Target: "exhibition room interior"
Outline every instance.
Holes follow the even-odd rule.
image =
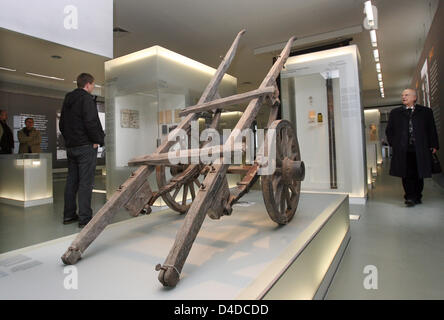
[[[385,131],[396,110],[404,110],[402,95],[409,88],[417,103],[433,116],[439,143],[444,143],[443,88],[440,77],[444,72],[444,2],[440,0],[284,0],[166,1],[156,0],[42,1],[45,5],[0,0],[0,90],[0,109],[2,113],[2,149],[8,129],[12,134],[11,152],[0,154],[0,299],[200,299],[204,300],[383,299],[444,299],[444,173],[425,175],[422,201],[411,204],[405,199],[402,179],[391,171],[397,150]],[[104,144],[98,147],[91,199],[92,219],[85,224],[65,222],[65,189],[73,167],[67,170],[73,148],[66,144],[61,123],[68,93],[77,89],[81,72],[94,76],[94,85],[86,99],[94,102],[98,120],[105,133]],[[39,153],[21,145],[29,117],[41,137]],[[173,152],[178,131],[184,132],[187,152]],[[221,146],[234,146],[233,163],[225,164]],[[76,279],[67,284],[67,265],[76,268]],[[444,164],[444,152],[438,149],[436,159]],[[239,132],[243,131],[238,144],[230,142]],[[262,161],[275,150],[274,161]]]

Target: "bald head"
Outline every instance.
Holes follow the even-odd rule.
[[[417,98],[417,94],[415,89],[409,88],[407,89],[405,89],[402,93],[402,102],[405,106],[410,107],[414,106],[416,102]]]

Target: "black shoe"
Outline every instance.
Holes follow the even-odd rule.
[[[415,206],[415,201],[408,199],[405,201],[405,203],[407,207],[411,207]]]
[[[79,217],[78,219],[78,216],[74,216],[76,217],[68,218],[64,219],[63,222],[64,225],[70,224],[75,222],[78,221]]]
[[[413,202],[416,204],[422,204],[422,203],[421,199],[417,199]]]
[[[79,222],[78,227],[80,228],[84,228],[89,222],[89,221],[85,222]]]

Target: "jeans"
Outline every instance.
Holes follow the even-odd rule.
[[[65,189],[64,218],[65,220],[75,217],[77,208],[76,197],[78,194],[78,202],[79,210],[78,214],[80,223],[87,224],[92,217],[91,201],[97,157],[97,148],[94,148],[93,145],[84,145],[76,147],[67,148],[68,166],[68,176]]]
[[[407,176],[402,178],[402,182],[404,189],[405,193],[404,197],[406,200],[410,200],[417,201],[422,199],[422,193],[424,185],[424,179],[419,177],[417,167],[416,152],[407,152]]]

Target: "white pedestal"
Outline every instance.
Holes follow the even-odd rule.
[[[349,231],[349,209],[347,196],[335,194],[302,194],[296,217],[287,225],[279,226],[272,222],[265,210],[261,192],[254,191],[243,197],[243,203],[235,206],[231,216],[216,220],[206,218],[193,246],[182,272],[180,281],[174,289],[162,287],[157,278],[159,273],[154,270],[157,263],[163,263],[175,239],[177,231],[183,222],[183,216],[169,210],[132,219],[109,226],[84,253],[82,259],[74,266],[78,279],[78,290],[65,290],[64,278],[72,274],[73,266],[65,267],[60,258],[76,235],[67,237],[0,255],[0,299],[175,299],[179,300],[190,299],[216,300],[233,299],[323,299],[350,238]]]
[[[52,167],[52,155],[49,153],[41,153],[39,154],[26,154],[0,155],[0,202],[6,204],[27,207],[45,204],[53,202]]]

